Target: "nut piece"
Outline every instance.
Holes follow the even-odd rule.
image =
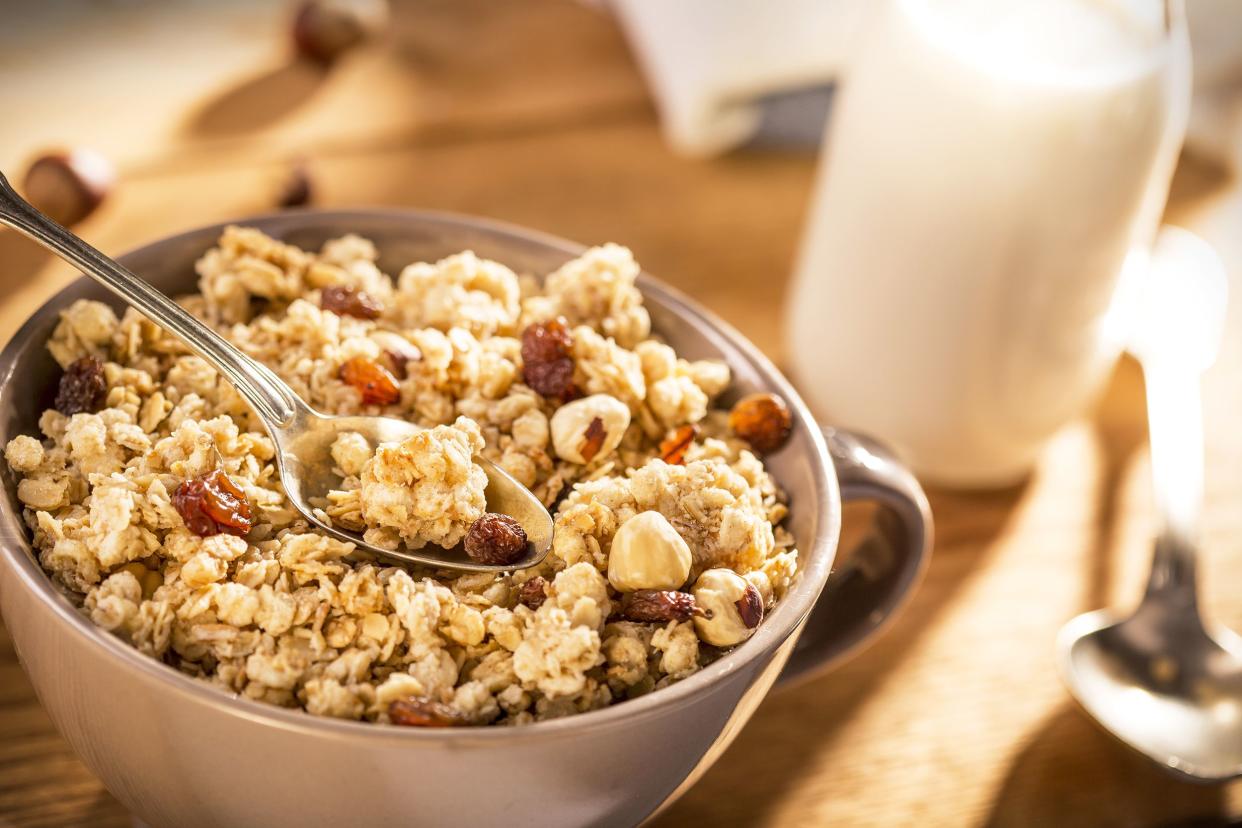
[[[110,191],[115,181],[115,174],[111,165],[104,157],[91,150],[76,149],[71,151],[47,154],[36,159],[27,170],[23,184],[23,192],[30,203],[62,225],[68,226],[83,220],[100,205]]]
[[[482,515],[471,526],[465,538],[464,545],[466,553],[472,560],[489,565],[504,565],[514,563],[524,557],[528,549],[529,544],[527,536],[520,524],[512,518],[506,515],[488,512]]]
[[[422,359],[421,352],[416,346],[403,336],[393,331],[372,331],[368,337],[383,349],[380,358],[381,363],[397,378],[405,380],[408,376],[408,363],[412,361],[416,362]]]
[[[107,386],[102,363],[96,357],[84,356],[69,365],[60,379],[54,406],[57,411],[68,416],[79,413],[94,413],[101,409],[107,393]]]
[[[638,622],[663,623],[670,621],[685,621],[695,618],[707,618],[710,614],[697,606],[695,597],[688,593],[673,591],[644,590],[628,594],[622,599],[620,611],[622,616],[627,620]]]
[[[292,36],[295,48],[299,55],[322,64],[329,64],[345,52],[362,42],[368,35],[367,22],[355,10],[340,2],[306,2],[301,5],[293,20]]]
[[[450,727],[470,724],[463,714],[450,706],[424,697],[412,697],[404,699],[397,699],[390,703],[388,712],[390,720],[394,725],[417,727]]]
[[[746,396],[735,404],[729,414],[729,425],[734,434],[746,441],[758,452],[766,454],[778,450],[788,438],[792,424],[790,412],[782,399],[774,394],[758,393]]]
[[[392,405],[400,400],[400,390],[396,378],[383,366],[363,356],[356,356],[345,362],[340,368],[339,376],[342,381],[354,387],[360,393],[363,404],[376,405]]]
[[[642,590],[677,590],[687,581],[692,564],[692,553],[687,543],[660,512],[646,511],[631,517],[620,526],[614,537],[609,554],[607,577],[613,587],[622,592]]]
[[[685,461],[685,454],[699,433],[699,427],[694,424],[685,424],[675,430],[659,444],[659,456],[663,461],[672,465],[683,465]]]
[[[705,642],[720,647],[729,647],[740,643],[750,637],[763,619],[763,603],[756,588],[733,570],[717,568],[704,571],[695,582],[692,592],[699,607],[709,612],[710,617],[695,617],[694,624],[699,638]]]
[[[594,458],[607,456],[619,445],[630,422],[630,410],[624,403],[607,394],[596,394],[566,404],[557,409],[550,421],[551,437],[556,454],[566,461],[581,464],[590,463]]]

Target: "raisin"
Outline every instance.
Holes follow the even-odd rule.
[[[698,425],[687,424],[679,427],[659,444],[659,455],[663,461],[672,465],[682,465],[685,461],[685,454],[699,433]]]
[[[222,471],[214,470],[198,477],[184,481],[176,488],[170,500],[189,530],[197,535],[204,537],[225,533],[240,536],[246,535],[253,525],[250,507],[243,493]]]
[[[574,396],[573,380],[574,363],[570,354],[573,342],[566,321],[559,318],[546,322],[530,324],[522,333],[521,355],[523,362],[523,377],[526,384],[542,396],[567,400]]]
[[[358,390],[364,404],[385,405],[396,403],[400,398],[400,391],[396,378],[383,366],[365,357],[358,356],[350,359],[341,366],[339,374],[341,380]]]
[[[538,609],[545,601],[547,597],[547,581],[539,576],[534,576],[517,587],[517,599],[519,603],[531,609]]]
[[[93,356],[85,356],[70,364],[61,377],[54,405],[55,409],[65,415],[96,412],[102,408],[107,392],[107,386],[101,361]]]
[[[767,393],[756,393],[744,397],[735,404],[729,414],[729,425],[734,434],[747,442],[759,453],[770,453],[780,448],[788,438],[792,424],[791,415],[784,401],[778,396]]]
[[[490,565],[504,565],[517,562],[525,556],[528,548],[528,540],[525,532],[519,523],[509,516],[490,512],[484,514],[471,525],[464,542],[465,551],[470,558],[478,562]]]
[[[639,622],[686,621],[695,616],[711,617],[708,613],[698,607],[693,595],[684,592],[653,590],[641,590],[626,594],[622,600],[621,615],[628,620]]]
[[[390,703],[388,711],[391,722],[396,725],[414,727],[449,727],[465,725],[469,723],[463,714],[450,706],[424,697],[411,697],[404,699],[397,699]]]
[[[749,630],[758,626],[764,617],[764,608],[762,599],[756,587],[752,584],[748,584],[743,596],[735,602],[742,622]]]
[[[338,286],[332,286],[321,289],[320,305],[323,309],[331,311],[339,315],[350,316],[362,319],[376,319],[381,315],[383,307],[377,300],[364,291],[348,287]]]
[[[601,417],[594,417],[584,432],[584,438],[579,450],[584,462],[589,463],[597,455],[604,444],[607,433]]]

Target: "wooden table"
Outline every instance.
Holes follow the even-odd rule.
[[[105,207],[77,229],[105,251],[117,252],[180,228],[268,210],[293,159],[308,158],[318,206],[411,205],[495,216],[586,242],[622,241],[653,271],[706,302],[770,353],[781,356],[781,302],[815,161],[808,153],[746,151],[713,161],[684,161],[665,148],[643,83],[611,20],[576,4],[551,0],[524,3],[426,0],[398,6],[392,35],[325,73],[288,63],[281,5],[46,4],[1,29],[0,166],[12,174],[43,146],[72,143],[95,145],[118,163],[123,181]],[[1052,646],[1059,625],[1082,610],[1134,601],[1142,581],[1152,526],[1141,380],[1133,364],[1122,363],[1097,413],[1067,428],[1049,445],[1032,480],[1013,490],[978,494],[931,492],[939,533],[930,573],[905,617],[883,640],[833,674],[768,699],[725,757],[658,824],[772,825],[1151,825],[1242,816],[1242,786],[1199,787],[1174,780],[1109,740],[1073,706],[1055,676]],[[0,627],[0,826],[127,825],[130,817],[70,752],[40,707]],[[1242,432],[1235,421],[1242,406],[1242,320],[1234,308],[1221,361],[1208,376],[1207,605],[1220,621],[1242,628],[1242,509]],[[1229,260],[1234,285],[1242,278],[1242,190],[1210,166],[1184,159],[1169,214],[1215,241]],[[0,233],[0,334],[8,338],[25,316],[73,275],[32,245]]]

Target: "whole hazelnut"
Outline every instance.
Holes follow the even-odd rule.
[[[606,456],[619,445],[630,422],[630,410],[624,403],[607,394],[596,394],[566,404],[557,409],[551,418],[550,427],[554,450],[559,457],[571,463],[586,464],[597,458]]]
[[[706,612],[705,616],[695,617],[693,622],[699,638],[706,643],[720,647],[731,647],[744,641],[752,635],[763,618],[763,601],[757,589],[744,578],[730,569],[716,568],[704,571],[697,579],[691,591],[698,606]]]
[[[633,592],[639,590],[677,590],[687,581],[693,561],[692,554],[687,543],[660,512],[646,511],[631,517],[620,526],[614,537],[609,554],[607,577],[612,586],[622,592]]]
[[[62,225],[68,226],[83,220],[100,205],[109,193],[115,181],[115,173],[109,161],[98,153],[86,148],[45,154],[33,161],[26,172],[23,184],[23,192],[31,204]]]
[[[278,205],[287,208],[306,206],[311,202],[313,195],[313,186],[307,165],[303,162],[298,162],[291,167],[288,176],[282,185],[278,198]]]
[[[300,56],[325,65],[329,64],[364,40],[382,25],[383,4],[371,3],[348,3],[341,0],[312,0],[301,4],[294,16],[292,34],[295,49]]]

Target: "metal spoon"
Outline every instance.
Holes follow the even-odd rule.
[[[1210,246],[1185,230],[1166,228],[1157,240],[1135,350],[1145,369],[1153,479],[1162,525],[1156,540],[1147,590],[1137,610],[1123,621],[1106,609],[1079,616],[1063,627],[1058,639],[1058,662],[1064,681],[1085,710],[1116,737],[1163,766],[1199,780],[1224,780],[1242,775],[1242,639],[1222,627],[1208,631],[1200,615],[1196,589],[1196,557],[1203,482],[1203,435],[1199,376],[1214,360],[1223,323],[1226,287],[1223,265]]]
[[[331,445],[339,433],[349,431],[361,433],[373,445],[402,440],[420,430],[419,426],[395,418],[358,416],[326,416],[313,410],[268,368],[247,356],[155,288],[28,204],[0,173],[0,222],[25,234],[99,282],[182,341],[217,370],[251,405],[274,441],[279,472],[288,499],[303,517],[326,534],[387,559],[467,571],[505,571],[530,567],[540,562],[550,550],[554,524],[547,510],[533,494],[498,466],[481,458],[477,460],[487,473],[487,510],[508,515],[520,523],[530,542],[526,556],[513,564],[484,565],[467,557],[460,545],[451,551],[435,547],[391,551],[367,543],[359,536],[329,525],[317,516],[309,500],[322,497],[340,481],[332,473]]]

